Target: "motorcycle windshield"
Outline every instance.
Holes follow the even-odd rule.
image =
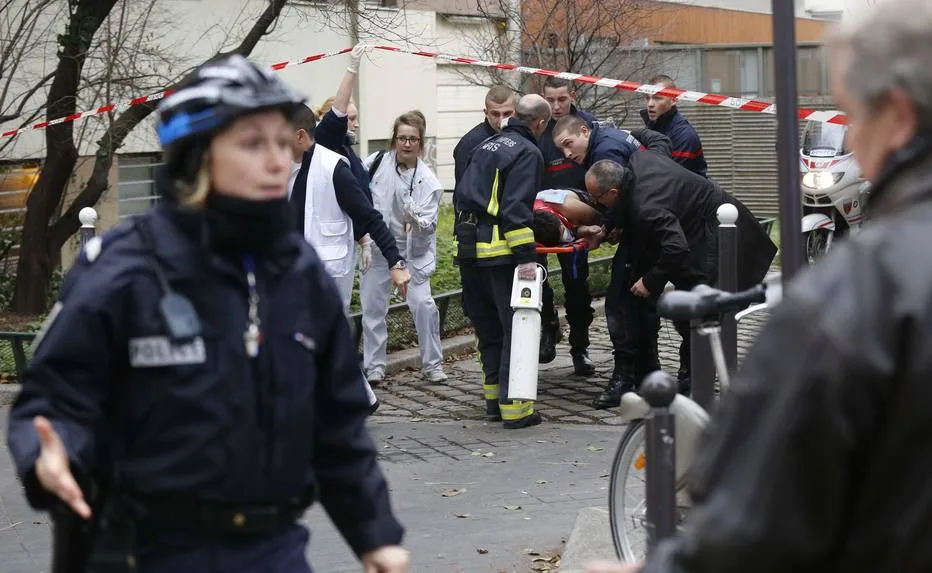
[[[847,126],[817,122],[807,122],[802,137],[802,153],[807,156],[814,157],[834,157],[848,154],[846,135],[847,135]]]

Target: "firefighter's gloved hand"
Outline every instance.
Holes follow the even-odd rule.
[[[360,241],[361,248],[360,261],[360,269],[362,273],[366,273],[370,269],[372,262],[372,254],[371,239],[367,233]]]
[[[537,262],[529,262],[518,265],[518,277],[522,280],[532,280],[536,279],[537,271]]]
[[[372,48],[364,43],[358,43],[352,50],[350,56],[350,64],[346,70],[352,73],[358,73],[359,65],[364,54]]]

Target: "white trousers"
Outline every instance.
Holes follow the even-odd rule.
[[[362,314],[364,368],[367,373],[377,372],[384,375],[388,334],[386,319],[390,299],[391,277],[387,261],[377,248],[372,248],[372,263],[368,271],[360,275],[360,295]],[[408,268],[411,278],[407,293],[407,303],[414,318],[423,370],[429,372],[442,369],[443,356],[440,334],[439,312],[433,299],[428,275],[419,271],[409,263]]]

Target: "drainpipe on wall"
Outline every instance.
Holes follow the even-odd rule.
[[[506,43],[508,47],[507,62],[519,65],[523,65],[523,61],[521,45],[521,35],[522,7],[521,0],[506,0],[505,5],[507,6],[506,23]],[[514,85],[521,86],[524,78],[520,72],[512,71],[509,79]]]

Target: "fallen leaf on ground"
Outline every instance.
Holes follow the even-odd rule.
[[[507,510],[508,510],[514,511],[522,509],[520,505],[504,505],[503,507]]]
[[[463,513],[465,514],[456,514],[456,517],[459,518],[467,518],[471,515],[467,513]]]
[[[450,490],[446,490],[440,494],[444,497],[451,497],[456,496],[466,491],[466,489],[452,489]]]
[[[495,455],[493,452],[487,452],[480,455],[487,458],[492,457]]]
[[[599,447],[593,446],[588,446],[586,449],[586,450],[594,452],[603,450],[604,449]]]
[[[488,554],[488,549],[480,547],[476,549],[477,553],[484,555],[484,554]]]
[[[547,484],[548,482],[545,480],[536,480],[536,482],[535,483],[539,485]]]
[[[527,555],[535,556],[539,556],[541,554],[534,549],[528,548],[524,550]]]

